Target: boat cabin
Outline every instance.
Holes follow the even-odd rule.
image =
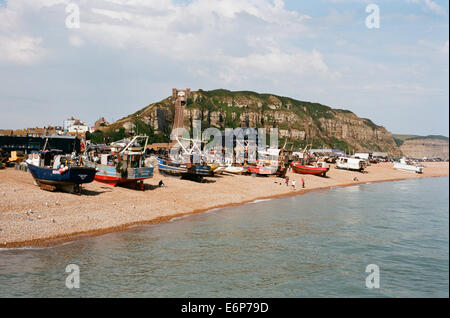
[[[101,154],[101,156],[100,161],[101,165],[110,166],[114,166],[116,161],[117,161],[117,156],[116,156],[113,154]]]
[[[133,152],[129,151],[131,152],[126,152],[123,154],[122,155],[122,161],[126,162],[127,164],[125,165],[129,168],[142,168],[143,166],[143,157],[142,152]]]

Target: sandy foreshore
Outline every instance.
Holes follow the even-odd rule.
[[[119,187],[114,188],[97,182],[86,185],[81,196],[58,192],[47,192],[34,185],[34,181],[29,173],[11,169],[0,170],[0,248],[11,248],[33,246],[49,246],[89,236],[102,234],[125,229],[140,225],[162,223],[179,216],[203,212],[211,209],[247,203],[255,200],[302,194],[312,190],[372,182],[403,180],[414,178],[449,176],[449,163],[425,163],[425,172],[421,175],[410,172],[394,170],[390,162],[370,166],[365,174],[335,169],[332,165],[326,178],[288,173],[291,181],[296,180],[296,189],[286,186],[283,179],[276,178],[229,175],[206,178],[207,182],[199,183],[172,177],[166,177],[155,173],[154,178],[146,181],[146,191],[142,192]],[[166,186],[161,188],[154,186],[162,179]],[[306,189],[301,189],[301,178],[305,179]],[[355,175],[359,181],[353,181]]]

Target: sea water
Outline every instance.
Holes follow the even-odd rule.
[[[178,219],[164,224],[146,226],[43,249],[12,249],[0,251],[0,297],[198,297],[449,297],[449,178],[445,177],[369,184],[313,192],[293,197],[260,202],[222,209]],[[65,271],[71,263],[79,269],[79,288],[74,288],[72,277],[78,271]],[[368,276],[378,274],[379,286],[367,285]],[[377,273],[365,270],[376,265]]]

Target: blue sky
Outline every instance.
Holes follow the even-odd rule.
[[[169,96],[172,88],[249,90],[277,94],[351,110],[361,117],[369,118],[394,133],[431,134],[448,135],[449,99],[449,14],[448,1],[430,0],[395,0],[375,1],[353,0],[287,1],[275,0],[157,0],[0,0],[0,128],[16,128],[61,124],[66,117],[74,115],[92,124],[100,115],[111,121],[119,119],[151,103]],[[380,29],[370,29],[365,26],[366,7],[371,2],[380,7]],[[66,28],[66,7],[69,2],[77,4],[80,10],[80,29]]]

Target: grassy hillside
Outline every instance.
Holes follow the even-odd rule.
[[[398,154],[399,150],[390,133],[383,127],[378,125],[366,118],[360,118],[350,111],[341,109],[334,109],[328,106],[318,103],[298,100],[288,97],[265,93],[260,93],[249,91],[231,91],[224,89],[205,91],[200,89],[192,92],[187,101],[185,112],[185,128],[190,129],[193,120],[201,120],[203,129],[215,127],[221,130],[225,128],[247,127],[260,128],[278,128],[280,142],[287,140],[293,142],[296,147],[303,147],[310,143],[314,147],[327,147],[340,148],[348,152],[365,150],[382,151]],[[112,124],[109,129],[119,132],[133,133],[135,124],[137,120],[145,123],[153,128],[155,137],[166,140],[170,134],[174,113],[174,101],[171,96],[163,100],[151,104]]]
[[[424,139],[437,139],[442,140],[449,141],[449,137],[448,137],[441,135],[435,135],[421,136],[417,135],[399,134],[393,134],[393,136],[394,140],[399,147],[403,144],[405,140]]]

